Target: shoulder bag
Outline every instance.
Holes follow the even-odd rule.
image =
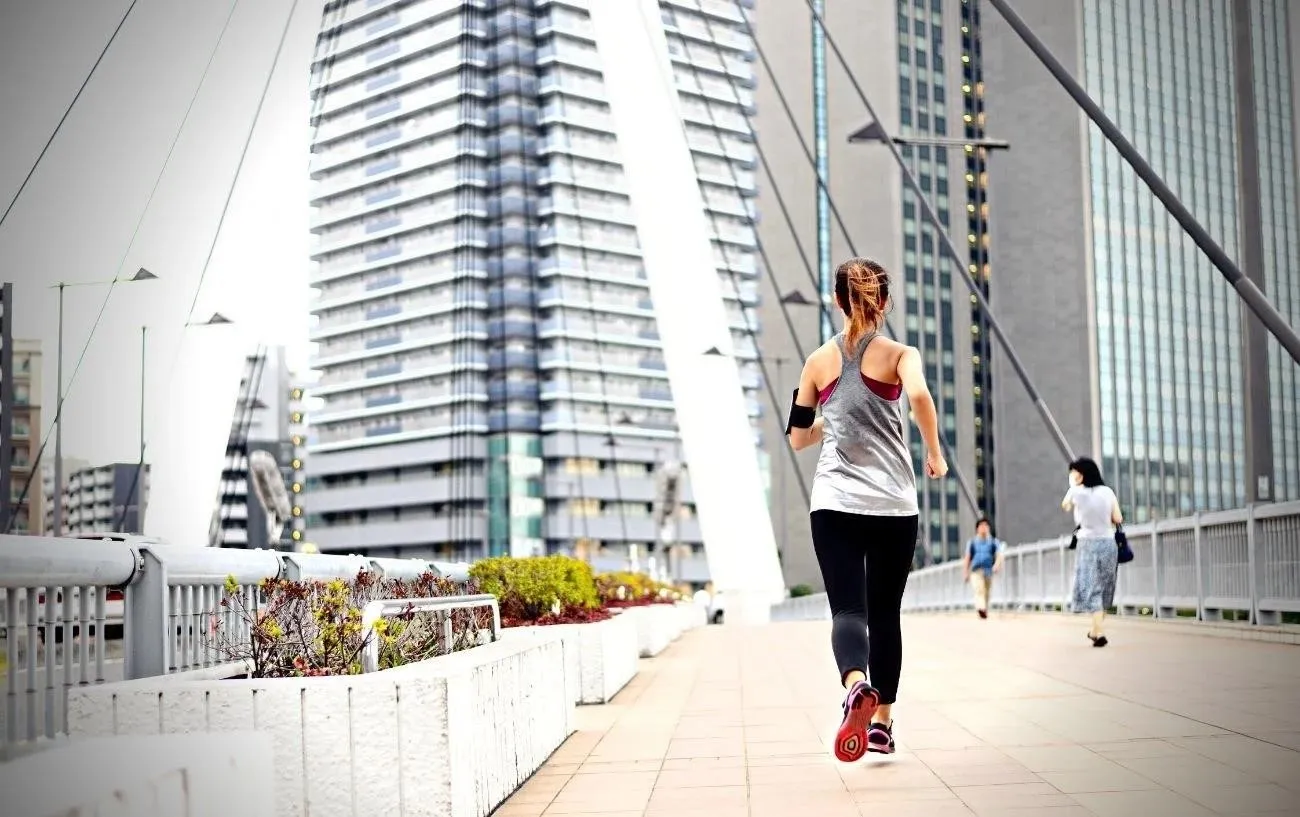
[[[1134,559],[1134,554],[1128,542],[1126,534],[1123,529],[1122,525],[1116,525],[1115,538],[1118,548],[1118,564],[1124,564],[1130,562]]]

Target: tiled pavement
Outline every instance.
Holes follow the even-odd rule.
[[[828,622],[775,624],[760,628],[713,626],[690,632],[655,660],[643,661],[640,675],[609,706],[579,708],[579,730],[497,813],[499,817],[581,814],[619,817],[674,815],[690,817],[887,815],[891,817],[1028,816],[1063,817],[1208,817],[1212,815],[1300,815],[1300,647],[1194,635],[1136,623],[1113,622],[1110,647],[1091,649],[1083,620],[1057,616],[996,614],[986,622],[967,615],[905,617],[906,654],[902,693],[894,714],[900,747],[896,756],[840,765],[829,753],[841,700],[829,651]]]

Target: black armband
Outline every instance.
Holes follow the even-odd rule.
[[[795,388],[793,396],[789,417],[785,433],[788,436],[793,428],[807,429],[812,427],[816,418],[816,412],[815,408],[801,406],[797,404],[799,389]]]

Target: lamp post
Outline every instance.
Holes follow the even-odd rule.
[[[58,314],[57,337],[55,428],[55,452],[52,518],[53,524],[53,536],[63,536],[63,468],[62,445],[63,371],[64,299],[65,290],[69,287],[115,285],[119,283],[131,283],[155,280],[159,277],[142,266],[129,278],[116,277],[108,280],[84,282],[60,282],[52,286],[58,290]]]
[[[143,534],[147,501],[142,474],[145,463],[146,442],[145,437],[147,341],[148,325],[141,325],[140,369],[141,377],[139,411],[139,438],[138,459],[129,496],[137,512],[136,525],[139,533]],[[183,326],[190,327],[229,324],[233,322],[219,313],[215,313],[205,322],[188,322]],[[116,528],[124,528],[129,506],[124,504]],[[137,278],[131,280],[149,280],[146,278],[139,278],[137,272]]]

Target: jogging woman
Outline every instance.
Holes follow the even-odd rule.
[[[895,749],[891,717],[900,679],[902,652],[900,608],[917,541],[919,511],[912,459],[905,434],[901,400],[904,392],[926,448],[925,472],[931,478],[943,477],[949,468],[940,451],[936,407],[926,384],[919,351],[879,335],[889,302],[889,274],[875,261],[854,257],[840,265],[835,274],[836,301],[846,317],[845,330],[808,356],[794,400],[787,432],[796,451],[822,443],[811,492],[811,527],[814,546],[832,613],[832,647],[846,695],[834,755],[845,763],[859,759],[868,751],[890,754]]]

